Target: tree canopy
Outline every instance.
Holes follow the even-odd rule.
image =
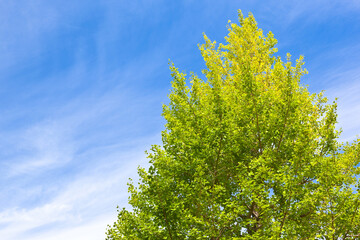
[[[245,19],[239,10],[239,24],[229,22],[226,44],[217,44],[204,35],[205,43],[199,48],[207,66],[202,78],[195,74],[188,76],[171,64],[172,85],[169,104],[163,106],[163,116],[166,121],[165,129],[162,133],[162,146],[154,145],[147,154],[150,162],[149,169],[139,168],[139,183],[129,182],[129,202],[132,210],[118,209],[118,220],[107,231],[107,240],[128,239],[353,239],[360,236],[359,180],[360,140],[349,143],[342,143],[338,140],[341,133],[334,127],[337,122],[336,102],[329,103],[323,93],[313,94],[299,81],[306,72],[302,56],[293,63],[289,53],[284,61],[275,54],[277,41],[271,32],[265,36],[250,13]]]

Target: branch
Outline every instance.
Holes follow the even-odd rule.
[[[164,216],[167,226],[169,235],[171,240],[173,239],[171,233],[169,224],[166,216],[166,213],[163,207],[163,212]]]
[[[290,101],[288,104],[287,110],[285,114],[285,116],[283,130],[280,137],[277,148],[277,152],[279,151],[281,143],[282,142],[285,131],[287,121],[290,107],[289,108]]]
[[[251,90],[250,93],[250,94],[252,98],[255,110],[256,122],[257,135],[259,148],[261,155],[263,151],[262,149],[261,136],[259,125],[258,112],[256,106],[257,105],[253,94]]]
[[[280,228],[279,234],[279,238],[281,238],[281,232],[285,222],[289,209],[290,208],[286,208],[286,210],[283,217]],[[291,194],[288,200],[288,203],[290,203],[292,196]]]

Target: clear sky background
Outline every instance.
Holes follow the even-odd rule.
[[[303,84],[309,84],[311,93],[325,90],[330,99],[339,98],[339,127],[343,128],[342,140],[353,140],[360,131],[360,0],[269,1],[191,0],[176,1],[146,0],[110,0],[106,1],[94,0],[65,1],[55,0],[24,0],[0,1],[0,208],[0,240],[54,240],[73,239],[96,240],[105,238],[106,226],[116,219],[116,205],[125,206],[128,198],[126,182],[129,177],[136,178],[137,165],[148,165],[144,152],[153,144],[161,144],[160,133],[165,123],[161,116],[162,104],[166,103],[171,81],[168,64],[170,58],[180,69],[199,73],[204,66],[197,44],[203,43],[202,32],[206,33],[210,39],[223,43],[228,20],[237,23],[237,10],[241,9],[246,16],[249,11],[253,13],[260,27],[267,33],[270,29],[278,40],[279,55],[284,57],[288,51],[297,59],[300,54],[305,56],[305,66],[310,73],[303,78]]]

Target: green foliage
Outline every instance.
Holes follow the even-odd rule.
[[[229,22],[226,44],[217,46],[205,36],[205,44],[199,47],[208,68],[203,71],[206,81],[193,74],[189,78],[172,65],[171,70],[173,78],[169,104],[163,107],[163,115],[167,122],[162,135],[163,146],[153,146],[148,154],[151,165],[148,170],[139,167],[139,185],[129,184],[131,211],[119,209],[118,220],[108,228],[107,240],[126,239],[354,239],[360,232],[359,186],[358,182],[360,141],[356,140],[351,144],[342,144],[337,141],[339,133],[334,127],[337,121],[336,102],[329,104],[323,94],[310,94],[306,87],[300,85],[300,78],[307,72],[303,67],[303,56],[292,64],[289,53],[286,62],[274,56],[276,40],[270,31],[265,37],[251,14],[245,19],[239,10],[239,25]]]

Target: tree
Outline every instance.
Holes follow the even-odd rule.
[[[186,75],[172,65],[170,67],[173,78],[169,104],[163,107],[163,115],[167,122],[162,135],[163,146],[153,145],[149,154],[150,169],[138,168],[139,181],[137,185],[129,184],[129,204],[134,208],[130,211],[123,209],[118,210],[118,218],[114,225],[108,228],[107,239],[328,239],[353,239],[360,236],[360,221],[358,169],[360,148],[359,139],[350,144],[337,141],[341,132],[334,129],[337,121],[336,102],[329,104],[323,94],[310,94],[307,88],[300,83],[300,79],[306,72],[302,56],[292,65],[289,53],[285,62],[274,55],[276,41],[271,31],[265,37],[251,14],[245,19],[239,10],[239,25],[229,22],[226,44],[217,45],[204,35],[205,43],[199,47],[208,68],[203,71],[206,81],[193,73],[187,80]]]

